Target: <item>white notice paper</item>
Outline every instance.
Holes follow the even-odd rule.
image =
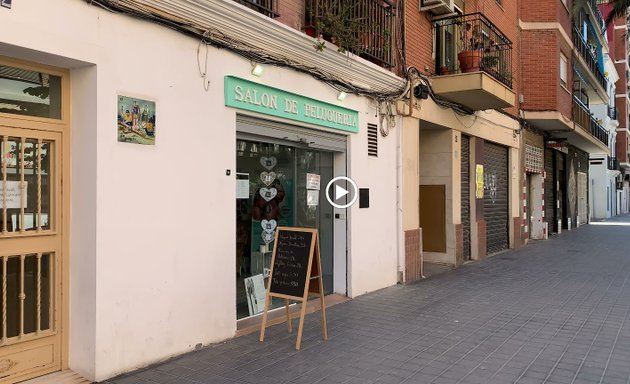
[[[0,209],[6,204],[7,209],[21,209],[20,201],[20,197],[21,193],[20,188],[20,181],[7,181],[6,190],[6,196],[3,196],[3,192],[4,188],[2,180],[0,183]],[[25,210],[27,207],[27,192],[28,182],[24,181],[24,191],[23,200]]]
[[[262,312],[264,309],[265,297],[266,291],[264,285],[263,274],[259,274],[248,278],[245,278],[244,281],[247,299],[248,303],[248,307],[250,316]]]
[[[236,173],[236,199],[249,199],[249,173]]]
[[[307,206],[316,206],[318,205],[319,195],[319,191],[315,190],[308,190],[306,199],[307,201]]]
[[[316,190],[320,190],[320,175],[318,174],[307,173],[306,176],[306,189]]]

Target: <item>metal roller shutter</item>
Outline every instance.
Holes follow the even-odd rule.
[[[463,258],[465,261],[471,259],[470,245],[470,137],[462,135],[461,140],[461,219],[463,230]]]
[[[551,233],[557,233],[557,223],[555,217],[555,208],[554,185],[554,172],[553,163],[554,151],[550,149],[545,149],[545,171],[546,175],[545,180],[545,219],[548,224],[548,231]]]
[[[558,183],[559,187],[557,193],[558,211],[558,215],[556,221],[562,219],[562,227],[566,228],[567,221],[565,215],[566,209],[566,205],[565,198],[567,195],[567,187],[565,167],[565,155],[560,152],[556,152],[557,160],[556,158],[556,163],[558,171]]]
[[[507,249],[509,245],[508,202],[508,148],[486,142],[484,149],[484,217],[486,221],[486,230],[487,252],[488,255]]]

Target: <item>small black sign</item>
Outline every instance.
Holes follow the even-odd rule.
[[[1,6],[7,8],[11,9],[11,4],[12,0],[1,0]]]
[[[310,259],[314,233],[309,231],[303,231],[289,230],[278,228],[277,241],[275,245],[275,255],[272,270],[270,292],[275,293],[298,297],[303,297],[306,285],[307,271]]]

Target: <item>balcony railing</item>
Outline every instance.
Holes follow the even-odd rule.
[[[485,72],[510,88],[512,87],[512,42],[491,22],[481,12],[441,19],[435,23],[437,48],[436,63],[436,74],[444,75],[462,72],[464,73],[481,71]]]
[[[580,55],[586,63],[589,69],[603,89],[607,92],[607,80],[600,68],[597,59],[591,51],[587,45],[578,29],[574,27],[573,30],[573,42],[575,47],[578,51]]]
[[[574,96],[573,99],[573,118],[574,122],[578,124],[581,128],[588,132],[597,139],[608,147],[608,132],[594,119],[589,110],[581,101]]]
[[[265,15],[269,17],[275,18],[275,17],[279,16],[277,10],[277,0],[233,0],[235,1]]]
[[[611,170],[617,170],[619,167],[619,163],[616,157],[613,157],[609,156],[608,159],[608,169]]]
[[[605,28],[605,24],[603,16],[600,11],[597,4],[598,2],[595,0],[589,0],[589,4],[591,8],[594,15],[595,19],[599,25],[599,26],[602,30]]]
[[[305,0],[305,32],[312,36],[321,35],[325,39],[337,44],[359,56],[383,66],[390,67],[394,66],[394,55],[396,24],[396,8],[395,3],[389,0]],[[336,42],[340,35],[344,36],[341,42]]]
[[[617,118],[617,111],[616,107],[614,107],[608,106],[608,115],[611,120],[616,120]]]

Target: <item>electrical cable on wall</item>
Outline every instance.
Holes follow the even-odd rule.
[[[449,108],[455,113],[462,116],[474,114],[471,110],[457,103],[452,102],[434,94],[428,77],[414,67],[410,67],[403,71],[403,76],[407,81],[403,87],[389,91],[376,91],[356,85],[332,74],[324,72],[320,68],[309,66],[283,56],[266,52],[261,48],[231,37],[217,29],[204,27],[193,22],[170,17],[164,12],[145,6],[136,0],[84,0],[89,4],[98,6],[110,12],[124,14],[159,24],[199,40],[199,44],[197,52],[197,62],[200,76],[203,80],[204,90],[208,90],[211,83],[207,80],[208,46],[229,50],[253,62],[287,68],[309,75],[325,83],[338,92],[345,92],[367,97],[377,102],[381,135],[384,137],[388,135],[390,130],[396,126],[393,104],[410,96],[414,85],[421,81],[427,88],[431,98],[440,108]],[[402,37],[396,43],[396,49],[400,65],[404,68],[406,61],[404,54],[404,43]],[[201,45],[206,45],[205,59],[202,66],[201,57]],[[401,11],[399,17],[404,16]]]
[[[143,7],[141,3],[133,0],[85,0],[88,4],[93,4],[111,12],[125,14],[160,24],[200,40],[204,44],[229,50],[256,63],[290,68],[302,73],[308,74],[317,79],[327,84],[338,92],[344,92],[369,97],[380,102],[393,101],[398,100],[404,97],[409,87],[408,85],[389,91],[375,91],[355,85],[348,81],[327,73],[316,67],[306,65],[279,55],[267,53],[261,48],[233,38],[214,28],[207,29],[192,22],[185,22],[169,18],[163,13],[159,13],[154,10]]]

